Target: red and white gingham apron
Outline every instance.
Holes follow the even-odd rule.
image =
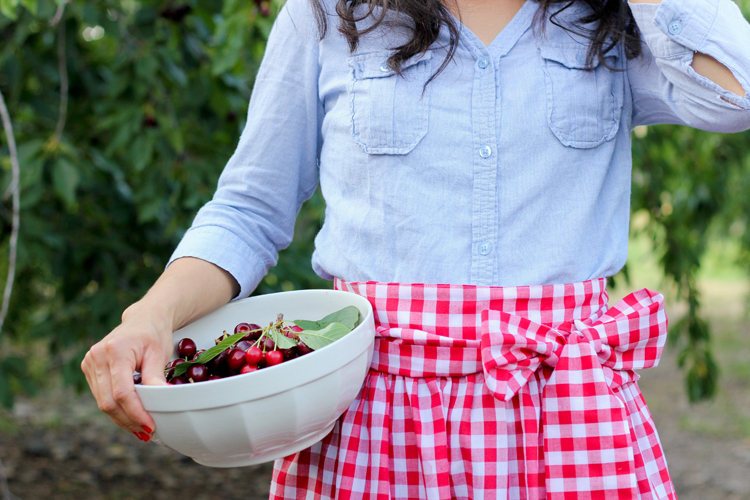
[[[328,436],[310,448],[275,462],[270,499],[405,499],[604,500],[677,500],[655,426],[636,382],[638,375],[632,370],[656,366],[665,343],[667,323],[661,295],[644,289],[633,293],[608,310],[605,278],[572,284],[508,287],[449,285],[397,284],[335,281],[335,288],[365,296],[374,306],[377,335],[374,358],[362,390]]]

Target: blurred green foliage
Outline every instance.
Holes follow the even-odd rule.
[[[8,319],[0,336],[0,404],[11,406],[14,393],[29,392],[58,372],[66,382],[82,389],[86,385],[78,366],[87,348],[119,323],[121,310],[141,296],[158,276],[198,208],[211,197],[222,167],[233,152],[244,125],[249,96],[278,3],[207,0],[140,1],[108,0],[68,3],[62,8],[51,0],[0,0],[0,86],[12,115],[21,166],[21,223],[17,275]],[[651,127],[645,137],[635,140],[633,209],[649,213],[647,229],[662,255],[662,267],[688,300],[690,313],[672,329],[676,343],[681,343],[690,396],[695,400],[712,395],[718,370],[711,358],[708,327],[702,320],[695,279],[706,245],[709,226],[740,239],[750,264],[750,232],[748,228],[750,173],[750,134],[718,135],[677,127]],[[309,262],[314,237],[322,221],[324,204],[318,193],[302,208],[294,242],[255,293],[331,285],[313,275]],[[6,276],[10,217],[9,199],[0,204],[0,280]],[[55,133],[61,114],[61,59],[67,71],[69,97],[64,127],[58,141]],[[0,139],[0,189],[6,190],[11,178],[7,141]],[[59,24],[50,22],[62,12]]]
[[[68,3],[58,26],[49,26],[59,6],[50,0],[26,1],[2,0],[0,4],[0,86],[12,116],[21,167],[21,219],[17,275],[8,318],[0,338],[0,402],[9,406],[14,392],[30,390],[52,370],[61,373],[66,382],[84,387],[79,364],[87,348],[119,323],[121,310],[142,296],[164,268],[168,258],[200,206],[210,199],[222,168],[233,151],[243,127],[251,88],[274,17],[264,17],[254,2],[200,0],[187,3],[112,1]],[[330,285],[309,271],[311,240],[322,219],[323,203],[317,195],[302,214],[299,233],[307,242],[287,251],[272,275],[259,288],[259,292]],[[69,83],[69,106],[60,142],[55,139],[61,97],[60,44],[63,48]],[[0,279],[5,280],[10,229],[9,200],[0,207],[3,240],[0,250]],[[4,135],[0,151],[3,191],[10,183],[10,161]]]

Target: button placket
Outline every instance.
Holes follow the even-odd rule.
[[[478,51],[474,81],[474,88],[472,100],[472,120],[474,151],[472,221],[472,229],[473,251],[471,273],[471,282],[478,285],[491,285],[494,275],[493,243],[496,239],[496,192],[498,157],[493,150],[497,143],[496,132],[497,95],[496,80],[496,72],[492,70],[492,61],[489,54]]]

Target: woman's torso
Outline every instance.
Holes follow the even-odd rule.
[[[464,27],[454,59],[422,92],[424,84],[442,63],[448,41],[446,29],[428,52],[405,63],[402,79],[385,65],[390,49],[407,35],[382,29],[363,38],[353,55],[334,24],[320,44],[319,98],[323,104],[322,145],[319,162],[321,187],[327,204],[325,225],[317,238],[313,264],[318,274],[346,279],[422,283],[451,283],[504,286],[574,282],[612,275],[624,265],[627,253],[631,164],[630,133],[632,107],[626,72],[613,72],[601,65],[590,71],[584,70],[587,42],[547,22],[544,36],[531,28],[537,4],[528,0],[488,47]],[[619,45],[606,60],[614,68],[627,65]],[[570,8],[566,15],[581,15]]]

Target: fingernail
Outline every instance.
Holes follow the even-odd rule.
[[[146,442],[150,441],[151,437],[147,434],[143,433],[139,433],[141,437],[141,439],[145,442]]]
[[[143,434],[141,433],[132,432],[139,440],[143,441],[143,439],[140,434]]]
[[[153,432],[153,430],[147,426],[143,425],[142,427],[145,432],[149,434],[152,434]]]

